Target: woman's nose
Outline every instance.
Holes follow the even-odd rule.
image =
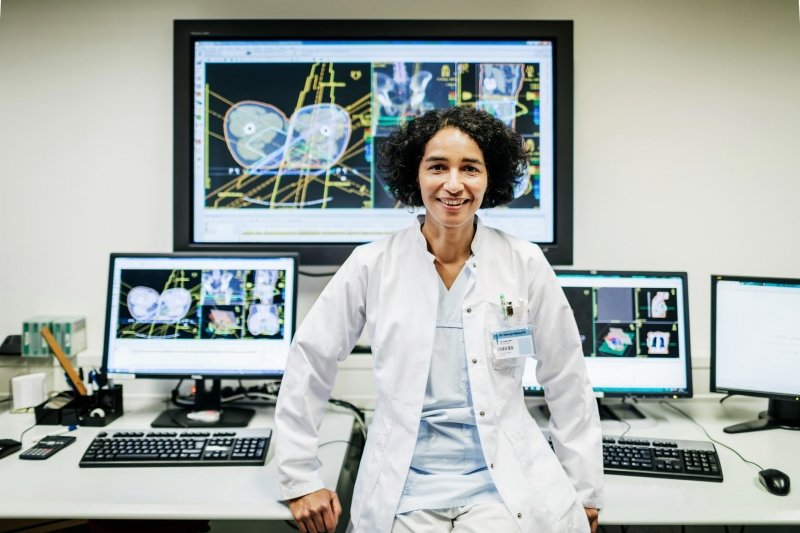
[[[463,189],[463,185],[461,181],[460,173],[457,169],[453,169],[448,173],[448,177],[444,187],[451,192],[459,192]]]

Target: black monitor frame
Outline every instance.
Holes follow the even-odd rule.
[[[693,392],[691,357],[690,320],[688,300],[688,276],[686,272],[668,271],[567,270],[563,269],[555,269],[556,275],[583,276],[604,276],[633,277],[640,276],[647,279],[664,278],[679,278],[683,287],[683,299],[681,303],[684,313],[685,362],[686,387],[682,390],[655,393],[639,391],[607,391],[600,388],[595,388],[601,418],[618,420],[647,418],[633,404],[625,401],[629,399],[666,398],[692,398]],[[544,395],[543,390],[533,390],[525,389],[525,396],[540,397]],[[605,399],[621,399],[622,403],[609,403]]]
[[[135,379],[167,379],[178,380],[189,379],[194,381],[194,397],[192,406],[185,408],[164,410],[152,424],[153,427],[245,427],[256,412],[251,409],[238,407],[222,406],[221,380],[225,379],[244,380],[281,380],[283,373],[266,372],[258,374],[235,375],[223,373],[188,372],[184,375],[152,373],[133,373]],[[117,258],[161,258],[165,257],[188,258],[240,258],[245,259],[279,257],[293,259],[294,299],[291,308],[291,331],[285,333],[292,339],[296,328],[297,304],[297,288],[299,257],[297,253],[252,253],[237,251],[226,252],[118,253],[110,253],[103,351],[101,370],[102,375],[108,375],[108,364],[112,310],[118,303],[113,301],[114,267]],[[216,417],[194,417],[189,415],[202,411],[218,413]]]
[[[756,390],[723,387],[717,384],[716,374],[717,368],[717,284],[721,281],[750,282],[756,283],[777,284],[786,283],[800,286],[800,279],[727,275],[711,275],[711,338],[710,367],[710,391],[730,395],[739,395],[768,398],[768,409],[759,413],[757,419],[724,427],[723,431],[727,433],[737,433],[784,428],[782,429],[800,430],[800,393],[795,395]]]
[[[173,248],[177,251],[297,251],[303,265],[341,265],[358,243],[201,243],[195,241],[193,233],[192,177],[193,55],[194,43],[200,40],[228,39],[233,40],[282,39],[329,40],[341,39],[452,40],[548,40],[554,43],[553,77],[554,81],[554,243],[538,243],[551,264],[570,265],[573,258],[573,21],[461,20],[442,21],[428,20],[175,20],[174,25],[174,143]]]

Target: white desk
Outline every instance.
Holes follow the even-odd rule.
[[[79,468],[79,460],[94,436],[104,430],[146,429],[164,404],[154,405],[152,400],[132,399],[125,397],[125,415],[103,428],[82,427],[69,434],[78,437],[76,442],[45,461],[24,461],[18,459],[17,454],[0,459],[0,518],[188,519],[289,520],[291,515],[286,506],[278,502],[280,496],[275,462],[271,460],[275,443],[271,443],[266,466],[193,467]],[[321,443],[341,440],[321,447],[319,452],[324,482],[328,488],[336,489],[353,423],[353,415],[337,410],[326,414],[321,430]],[[20,434],[34,422],[34,416],[5,413],[0,416],[0,437],[19,440]],[[272,409],[258,408],[250,427],[274,427]],[[25,435],[23,450],[30,446],[33,439],[63,429],[57,426],[36,426]]]
[[[722,432],[724,426],[756,418],[759,412],[767,408],[767,399],[732,397],[720,405],[718,396],[686,400],[670,400],[672,404],[688,413],[707,430],[711,437],[732,447],[746,458],[766,468],[777,468],[791,477],[792,487],[789,496],[776,496],[767,492],[757,479],[758,468],[744,462],[728,449],[716,444],[724,478],[722,483],[613,475],[605,475],[606,504],[600,515],[600,524],[655,525],[742,525],[746,524],[777,525],[800,524],[800,432],[783,429],[731,435]],[[668,407],[659,405],[656,400],[638,402],[637,407],[648,416],[648,420],[631,422],[632,427],[626,436],[696,440],[708,440],[699,427]],[[627,428],[620,422],[603,422],[604,435],[620,435]]]
[[[44,462],[22,461],[13,456],[0,460],[0,518],[222,519],[227,520],[283,520],[291,518],[287,508],[280,503],[274,461],[263,467],[85,468],[78,468],[79,459],[94,435],[103,429],[145,429],[159,409],[151,403],[126,399],[126,414],[106,428],[81,428],[72,433],[79,441]],[[745,463],[728,450],[717,445],[725,482],[720,483],[612,475],[606,475],[606,504],[600,515],[601,524],[662,525],[756,524],[769,525],[800,525],[800,432],[780,430],[731,435],[721,432],[724,426],[756,417],[766,406],[766,400],[733,397],[720,406],[718,397],[672,401],[693,416],[715,437],[766,468],[778,468],[790,476],[794,485],[789,496],[771,496],[757,481],[757,468]],[[637,407],[648,415],[647,421],[633,421],[627,436],[697,440],[707,440],[701,430],[680,415],[654,401],[640,402]],[[319,449],[326,486],[335,489],[347,445],[335,442]],[[349,439],[353,419],[350,414],[328,413],[321,429],[321,442]],[[0,414],[0,436],[18,439],[21,432],[33,423],[33,415]],[[271,410],[260,409],[252,425],[272,427]],[[38,426],[26,434],[25,448],[33,438],[58,429],[54,426]],[[604,422],[604,434],[619,435],[626,429],[620,422]]]

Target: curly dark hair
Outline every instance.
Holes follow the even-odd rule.
[[[396,199],[405,205],[418,207],[423,205],[418,178],[419,166],[427,144],[438,131],[448,127],[457,128],[471,137],[482,151],[489,181],[480,208],[490,208],[510,202],[514,197],[513,192],[527,171],[528,155],[520,134],[487,112],[471,107],[452,107],[443,109],[434,109],[405,124],[390,134],[381,149],[378,167],[385,177],[389,189]]]

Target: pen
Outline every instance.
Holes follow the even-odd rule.
[[[512,302],[505,300],[504,294],[501,293],[499,296],[502,310],[504,318],[508,319],[510,317],[514,314],[513,306]]]

